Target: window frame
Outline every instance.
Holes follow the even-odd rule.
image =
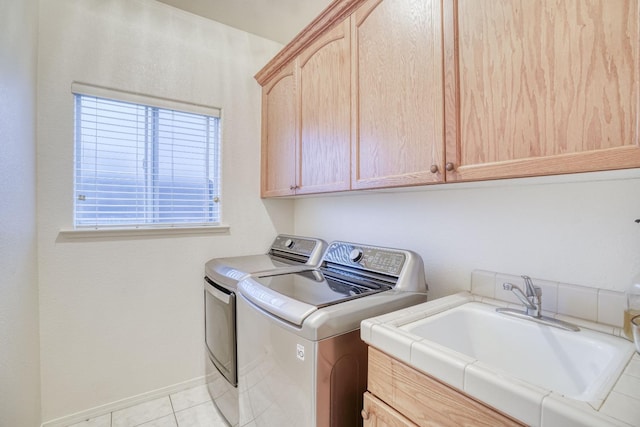
[[[196,234],[208,232],[228,232],[229,227],[222,222],[223,216],[221,198],[222,184],[222,110],[218,108],[128,92],[75,82],[71,86],[74,105],[74,127],[73,198],[72,220],[73,230],[60,230],[65,237],[84,237],[130,235],[161,235],[166,233],[175,234]],[[208,222],[157,222],[141,223],[135,220],[130,223],[112,224],[100,224],[98,220],[93,224],[79,224],[77,218],[78,212],[76,211],[77,195],[78,150],[82,147],[81,142],[77,140],[78,128],[81,124],[78,118],[80,113],[76,111],[77,96],[83,96],[92,97],[132,104],[150,109],[159,109],[175,111],[181,113],[209,116],[217,119],[217,133],[216,138],[208,143],[204,152],[208,153],[213,148],[211,163],[207,153],[206,168],[213,169],[208,174],[213,184],[213,203],[217,203],[217,216],[216,221]]]

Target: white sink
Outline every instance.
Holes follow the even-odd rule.
[[[497,313],[494,306],[476,302],[470,302],[423,319],[402,325],[400,329],[475,359],[508,375],[576,400],[589,401],[599,399],[610,391],[633,352],[633,346],[626,340],[613,336],[584,329],[578,332],[567,331]]]

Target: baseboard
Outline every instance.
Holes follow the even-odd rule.
[[[40,427],[64,427],[106,414],[112,412],[172,394],[190,388],[206,384],[206,377],[202,376],[187,381],[158,389],[106,404],[65,416],[49,421],[43,423]]]

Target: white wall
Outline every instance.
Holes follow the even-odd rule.
[[[18,426],[33,427],[40,424],[40,387],[36,242],[36,100],[37,20],[37,0],[14,1],[10,0],[0,0],[0,360],[0,426]]]
[[[42,0],[40,6],[38,102],[38,243],[42,368],[42,416],[45,421],[198,377],[204,374],[202,277],[205,260],[215,257],[264,252],[277,232],[292,232],[292,202],[262,202],[259,197],[260,89],[252,76],[280,49],[280,45],[150,0]],[[69,87],[76,81],[223,108],[223,221],[232,227],[228,235],[174,236],[163,238],[118,238],[70,240],[59,235],[59,229],[72,229],[73,159],[73,99]]]
[[[339,239],[411,249],[419,253],[424,259],[431,297],[435,298],[470,289],[470,274],[473,269],[483,269],[593,287],[624,291],[635,274],[640,274],[640,225],[634,222],[640,215],[640,169],[626,171],[499,181],[469,184],[451,184],[427,187],[409,192],[373,193],[302,199],[295,202],[295,233],[322,236],[329,240]]]

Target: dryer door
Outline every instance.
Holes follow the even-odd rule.
[[[210,358],[220,372],[232,385],[237,386],[236,325],[236,297],[235,293],[215,283],[205,276],[205,340]]]

